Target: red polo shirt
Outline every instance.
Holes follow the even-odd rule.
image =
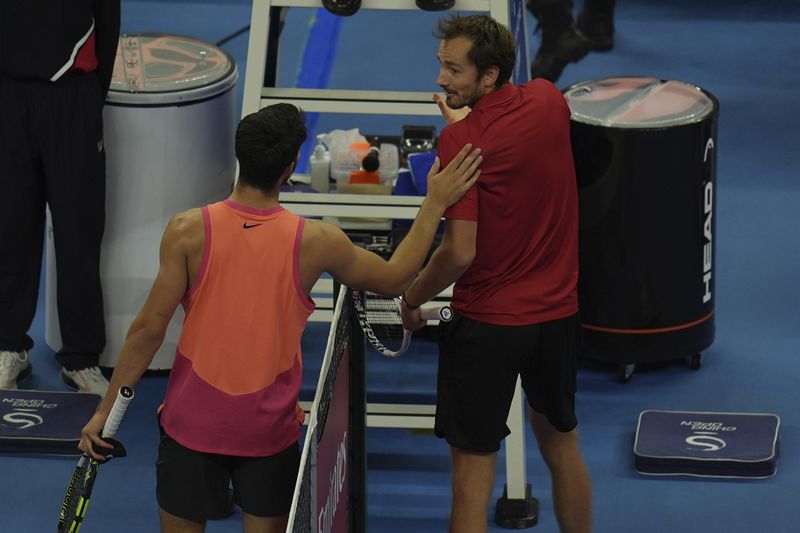
[[[452,302],[454,310],[472,319],[499,325],[519,325],[539,323],[569,316],[577,312],[578,250],[578,220],[577,187],[570,143],[570,110],[560,91],[549,81],[538,79],[520,86],[507,85],[481,98],[467,117],[443,130],[438,145],[438,153],[444,167],[467,142],[482,149],[483,160],[478,185],[445,212],[445,218],[477,221],[476,257],[470,267],[456,282]]]

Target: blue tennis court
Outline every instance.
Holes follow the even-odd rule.
[[[716,337],[697,371],[678,362],[639,367],[628,384],[617,383],[614,366],[587,361],[579,371],[577,404],[582,446],[592,479],[595,532],[608,533],[794,532],[800,522],[800,454],[794,444],[800,440],[797,377],[800,373],[800,289],[795,279],[800,261],[800,181],[800,102],[800,4],[790,0],[721,2],[620,0],[616,14],[616,47],[609,52],[594,53],[567,67],[557,86],[609,76],[643,75],[685,81],[711,91],[719,101],[716,206]],[[363,12],[337,23],[320,23],[315,9],[290,8],[283,31],[277,73],[278,85],[358,89],[436,91],[436,41],[431,33],[438,14],[415,11]],[[640,412],[650,410],[776,413],[781,417],[780,452],[775,476],[761,480],[698,479],[642,476],[634,468],[634,437]],[[373,428],[367,430],[367,522],[370,533],[446,532],[450,503],[450,462],[447,445],[424,430]],[[144,377],[118,434],[130,454],[102,468],[83,532],[158,532],[154,466],[158,439],[155,411],[162,400],[167,378],[163,373]],[[76,457],[1,454],[0,531],[12,533],[52,531]],[[123,0],[122,30],[127,33],[158,32],[188,35],[215,44],[251,24],[249,0]],[[416,339],[408,353],[396,359],[384,359],[367,346],[367,395],[373,402],[430,405],[434,399],[436,379],[436,344],[428,339]],[[30,355],[35,372],[24,389],[63,390],[58,367],[45,340],[44,285],[31,333],[36,344]],[[536,532],[557,532],[548,475],[537,453],[531,430],[526,429],[526,475],[541,509]],[[321,114],[313,120],[316,133],[357,127],[368,134],[397,135],[409,118]],[[304,400],[312,397],[329,324],[310,323],[304,336]],[[237,117],[241,106],[248,33],[242,32],[221,45],[235,60],[241,76],[236,88]],[[239,512],[208,525],[208,532],[241,531]],[[505,473],[499,466],[492,500],[502,496]],[[529,15],[529,57],[536,51],[535,21]],[[422,117],[440,130],[440,118]],[[505,531],[487,517],[492,532]]]

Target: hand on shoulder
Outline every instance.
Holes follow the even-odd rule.
[[[466,144],[445,168],[440,170],[441,162],[437,156],[428,174],[427,181],[428,190],[426,200],[432,202],[434,206],[442,209],[442,211],[460,199],[476,182],[480,174],[479,166],[482,160],[481,149],[477,148],[472,150],[472,144]]]

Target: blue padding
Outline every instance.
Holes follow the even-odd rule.
[[[421,152],[417,153],[412,153],[408,155],[408,163],[418,194],[423,196],[427,194],[427,177],[436,157],[436,152]]]
[[[392,194],[402,196],[417,196],[419,193],[415,184],[410,169],[400,169],[397,178]]]
[[[326,88],[329,81],[333,63],[336,53],[342,18],[332,14],[323,8],[317,8],[314,21],[310,28],[300,65],[296,86],[300,88]],[[306,113],[306,124],[308,132],[308,138],[301,148],[300,155],[296,172],[303,174],[308,173],[309,159],[316,144],[315,133],[319,113]]]

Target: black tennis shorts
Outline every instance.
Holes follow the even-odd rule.
[[[580,323],[577,315],[538,324],[519,326],[504,326],[475,321],[456,313],[452,321],[440,324],[439,354],[435,432],[452,446],[472,452],[496,452],[501,442],[510,432],[506,423],[518,375],[531,408],[543,414],[558,431],[567,432],[576,427],[575,400],[579,333]]]
[[[232,484],[234,492],[234,500],[245,513],[260,517],[282,516],[289,513],[300,460],[299,444],[296,442],[277,454],[266,457],[237,457],[198,452],[186,448],[162,432],[157,463],[157,500],[160,508],[171,514],[188,520],[205,521],[214,516],[223,516],[228,505],[228,488]]]

